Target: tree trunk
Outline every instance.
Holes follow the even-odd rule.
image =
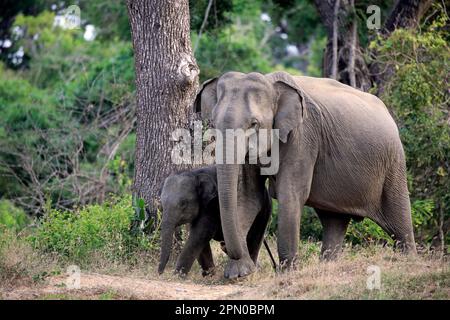
[[[338,66],[338,45],[339,23],[338,25],[339,16],[340,0],[336,0],[334,4],[333,18],[332,35],[332,56],[331,69],[330,78],[337,80]]]
[[[192,110],[191,105],[197,89],[199,69],[192,54],[190,35],[190,24],[188,0],[170,0],[158,1],[136,0],[127,0],[128,13],[130,20],[135,62],[137,107],[136,151],[134,189],[134,196],[145,199],[147,215],[154,217],[156,212],[158,196],[158,192],[165,177],[174,171],[183,168],[171,162],[171,154],[174,144],[171,137],[173,131],[178,128],[190,129],[192,121]]]
[[[350,45],[348,67],[349,82],[352,87],[356,87],[356,82],[355,61],[356,54],[357,36],[358,38],[357,31],[357,22],[355,13],[354,0],[350,0],[350,4],[353,11],[354,16],[353,16],[351,28],[351,37],[350,41],[351,41]]]
[[[417,27],[420,19],[429,8],[432,4],[432,0],[397,0],[395,4],[391,13],[385,23],[382,32],[385,34],[389,34],[397,28],[404,28],[408,29]]]
[[[382,90],[384,82],[391,74],[393,70],[385,70],[383,74],[380,74],[379,66],[375,62],[368,66],[365,61],[359,43],[357,32],[356,19],[353,0],[314,0],[315,5],[324,26],[327,32],[328,40],[324,55],[323,68],[323,76],[334,78],[334,68],[337,64],[337,69],[336,80],[360,89],[366,91],[375,83],[379,91]],[[383,35],[387,36],[397,28],[413,28],[417,26],[421,18],[431,6],[432,0],[397,0],[381,31]],[[336,48],[336,41],[334,31],[338,25],[337,53],[337,61],[335,60]],[[354,17],[351,19],[347,19],[351,13]],[[375,58],[377,52],[370,52]],[[337,16],[335,8],[339,8]],[[352,24],[347,22],[352,20]]]
[[[324,55],[323,68],[323,75],[360,89],[366,92],[371,86],[371,79],[360,48],[358,36],[354,36],[356,32],[356,19],[353,2],[349,0],[315,0],[315,5],[327,32],[328,40]]]

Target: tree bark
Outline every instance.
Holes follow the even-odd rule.
[[[339,24],[338,22],[339,18],[339,14],[340,0],[336,0],[334,4],[333,18],[332,37],[332,56],[331,71],[330,78],[337,80],[338,66],[338,39],[339,29],[338,31]]]
[[[350,0],[350,5],[354,15],[352,20],[351,31],[351,37],[350,41],[351,41],[350,45],[348,67],[349,82],[352,87],[356,87],[356,83],[355,62],[356,52],[357,36],[358,38],[357,31],[357,23],[355,13],[354,0]]]
[[[145,199],[146,211],[150,217],[155,216],[158,203],[158,193],[163,181],[171,172],[187,167],[174,164],[171,160],[171,152],[173,148],[172,133],[175,129],[180,128],[190,129],[193,120],[191,104],[195,95],[198,84],[198,76],[199,70],[192,53],[190,35],[190,24],[188,0],[170,0],[158,1],[136,0],[127,0],[128,13],[130,18],[131,29],[135,60],[137,110],[136,151],[134,186],[133,190],[134,196]]]
[[[382,32],[385,34],[389,34],[397,28],[404,28],[408,29],[417,27],[420,19],[424,14],[430,7],[432,3],[432,0],[397,0],[390,14],[383,27]]]
[[[324,55],[323,66],[323,75],[360,89],[366,92],[371,86],[371,81],[369,73],[359,46],[359,41],[358,37],[353,37],[357,30],[355,21],[356,17],[351,19],[352,23],[348,23],[348,19],[349,15],[354,14],[354,8],[350,0],[314,0],[315,4],[322,22],[327,32],[328,40]]]

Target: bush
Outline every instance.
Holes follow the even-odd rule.
[[[133,253],[139,250],[155,249],[158,236],[155,232],[152,239],[146,238],[142,235],[131,235],[130,230],[134,215],[131,199],[131,195],[123,198],[108,202],[101,205],[90,205],[75,212],[52,210],[43,218],[35,233],[29,238],[35,248],[42,250],[47,253],[54,253],[73,262],[81,263],[87,260],[92,256],[99,255],[111,261],[125,260],[131,257]]]
[[[108,193],[122,194],[128,191],[129,182],[124,179],[118,184],[116,179],[117,175],[132,177],[134,163],[134,83],[133,55],[131,43],[119,40],[101,41],[84,41],[82,29],[64,30],[53,25],[54,13],[44,11],[35,16],[17,15],[12,29],[22,31],[14,33],[13,50],[23,49],[25,56],[19,72],[10,70],[0,64],[0,168],[0,193],[6,198],[13,199],[29,213],[41,214],[46,201],[50,200],[55,208],[72,210],[74,206],[103,201]]]
[[[379,52],[378,57],[383,68],[389,68],[394,72],[385,85],[383,93],[381,97],[393,113],[399,126],[400,135],[405,149],[413,211],[413,218],[416,229],[420,225],[420,232],[415,232],[419,240],[428,242],[438,235],[439,225],[450,218],[450,196],[449,192],[450,180],[450,132],[448,107],[449,93],[450,49],[448,45],[448,33],[446,29],[448,18],[441,6],[436,7],[441,11],[441,15],[431,23],[418,30],[408,29],[396,29],[387,39],[380,38],[370,45]]]
[[[15,232],[17,232],[21,230],[25,227],[30,223],[30,219],[25,213],[22,209],[15,206],[8,200],[1,199],[0,202],[0,227],[4,227]]]

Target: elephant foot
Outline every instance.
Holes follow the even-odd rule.
[[[225,268],[224,273],[224,277],[228,279],[232,279],[246,276],[254,272],[256,268],[254,263],[253,262],[250,258],[251,257],[246,257],[238,260],[230,259]]]
[[[181,279],[185,279],[186,278],[189,271],[186,271],[186,269],[182,267],[176,267],[175,272],[174,270],[174,275],[175,275],[181,278]]]
[[[396,241],[395,244],[395,248],[399,250],[400,250],[401,253],[406,255],[415,256],[417,255],[417,251],[416,247],[415,242],[411,241]]]
[[[320,261],[325,261],[323,262],[338,260],[336,259],[340,256],[342,249],[343,248],[337,248],[335,249],[323,249],[320,255]]]
[[[284,272],[294,270],[296,269],[296,265],[297,257],[293,257],[295,258],[290,258],[281,260],[279,265],[278,270],[280,272]]]
[[[211,268],[204,270],[202,270],[202,275],[203,277],[210,276],[214,275],[215,273],[215,267],[211,267]]]

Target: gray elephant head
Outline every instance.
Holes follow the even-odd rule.
[[[161,253],[158,271],[161,274],[164,270],[170,256],[172,249],[174,230],[179,226],[185,224],[190,223],[196,219],[200,213],[217,194],[217,188],[215,180],[210,175],[202,173],[196,174],[189,172],[186,172],[169,176],[164,182],[161,192],[162,219],[161,230]]]
[[[196,112],[202,112],[202,118],[211,120],[215,128],[222,132],[224,138],[226,129],[253,129],[257,132],[261,129],[279,129],[279,139],[283,144],[287,142],[289,134],[297,129],[303,118],[304,108],[303,104],[305,97],[302,91],[291,76],[283,72],[277,72],[265,75],[258,73],[251,73],[247,74],[235,72],[228,72],[218,78],[211,79],[203,83],[197,95],[194,105]],[[238,260],[242,258],[244,250],[238,228],[237,213],[237,195],[239,164],[217,164],[217,179],[222,227],[227,248],[230,258]],[[233,142],[224,141],[225,145]],[[267,148],[270,150],[270,143]]]

